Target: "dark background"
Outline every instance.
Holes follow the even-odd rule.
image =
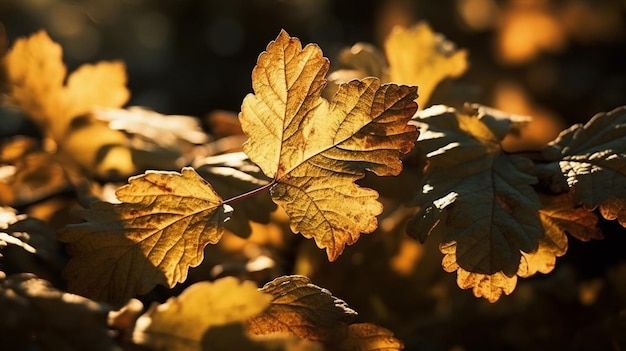
[[[196,0],[156,1],[134,0],[1,0],[0,5],[0,20],[4,23],[10,42],[44,28],[63,46],[68,67],[72,69],[83,63],[101,60],[117,59],[126,61],[132,98],[129,105],[143,105],[163,113],[201,116],[215,109],[238,111],[243,97],[251,91],[250,74],[258,55],[282,28],[305,43],[316,42],[331,61],[340,48],[362,41],[371,42],[380,47],[385,36],[394,24],[408,25],[424,20],[459,46],[469,50],[470,69],[455,85],[461,92],[456,100],[433,100],[457,105],[464,100],[491,105],[510,112],[528,114],[572,122],[585,121],[597,112],[609,110],[623,104],[626,99],[626,49],[625,2],[618,0],[568,1],[520,0],[498,1],[493,0],[421,1],[397,0],[378,1],[368,0],[234,0],[230,1]]]
[[[318,43],[332,62],[339,50],[362,40],[380,46],[393,25],[409,25],[425,19],[436,30],[469,52],[470,68],[463,77],[447,84],[433,96],[433,103],[445,103],[457,107],[464,101],[483,103],[509,112],[532,115],[537,121],[529,136],[545,143],[571,123],[584,122],[597,113],[626,104],[626,2],[619,0],[438,0],[367,0],[204,0],[0,0],[0,18],[10,42],[43,28],[64,48],[64,59],[70,71],[87,62],[117,59],[126,62],[132,96],[129,105],[142,105],[166,114],[184,114],[202,117],[218,108],[237,112],[245,95],[251,91],[250,74],[259,54],[282,28],[305,43]],[[405,296],[419,288],[387,287],[396,297],[386,303],[395,304],[398,324],[382,322],[404,340],[409,350],[525,349],[623,349],[626,345],[626,274],[624,229],[615,222],[603,222],[606,240],[583,243],[571,238],[567,254],[558,260],[553,273],[520,280],[514,294],[493,305],[455,287],[455,275],[442,272],[438,261],[432,266],[452,289],[451,298],[430,301],[421,296]],[[354,247],[313,281],[343,298],[362,315],[362,321],[375,323],[365,301],[362,305],[359,298],[368,292],[357,289],[356,283],[376,291],[378,282],[367,282],[370,272],[351,273],[355,286],[344,280],[333,283],[333,274],[358,248]],[[370,237],[359,240],[365,246]],[[425,248],[438,253],[436,246]]]

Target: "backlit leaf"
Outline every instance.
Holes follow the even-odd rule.
[[[62,49],[58,44],[52,41],[45,31],[40,31],[30,37],[17,40],[4,59],[3,64],[6,71],[11,101],[24,111],[50,136],[57,141],[61,141],[73,118],[86,114],[95,107],[120,107],[129,99],[129,93],[126,87],[126,77],[124,64],[120,62],[103,62],[93,65],[83,65],[70,75],[65,83],[67,70],[62,61]]]
[[[66,226],[60,234],[60,240],[69,243],[69,249],[74,256],[65,269],[65,274],[69,281],[70,290],[95,298],[119,303],[136,294],[148,293],[157,283],[170,287],[186,279],[188,268],[197,266],[202,262],[204,249],[207,244],[218,242],[223,232],[223,224],[231,210],[229,206],[223,205],[220,198],[206,181],[191,168],[183,168],[182,173],[149,171],[144,174],[130,178],[128,184],[117,190],[116,194],[121,203],[117,204],[98,202],[79,213],[88,222]]]
[[[341,342],[335,349],[339,351],[390,351],[401,350],[405,347],[402,342],[394,337],[392,332],[386,329],[376,325],[367,323],[358,323],[349,326],[348,337]]]
[[[294,275],[280,277],[266,284],[260,291],[271,295],[273,298],[268,308],[259,315],[255,316],[248,320],[248,329],[251,334],[258,335],[265,335],[277,333],[292,333],[303,339],[327,342],[337,342],[346,337],[348,330],[348,325],[356,316],[356,312],[351,309],[341,300],[331,295],[331,292],[312,284],[308,278]]]
[[[619,224],[626,228],[626,199],[622,198],[610,198],[602,202],[600,206],[600,212],[605,219],[612,220],[618,219]]]
[[[456,50],[454,44],[447,40],[440,34],[433,32],[427,23],[422,22],[408,29],[397,27],[393,29],[386,39],[384,44],[386,56],[389,63],[389,81],[401,84],[419,85],[420,93],[419,102],[423,107],[428,102],[437,85],[446,78],[457,77],[464,73],[467,68],[467,52],[463,50]]]
[[[204,335],[210,327],[224,325],[235,322],[243,322],[247,319],[258,314],[267,307],[272,297],[258,290],[255,283],[248,281],[241,281],[232,277],[226,277],[212,282],[202,282],[196,283],[187,288],[177,297],[172,297],[162,305],[154,305],[138,319],[133,334],[133,341],[138,344],[161,350],[179,351],[188,350],[200,350],[202,340]]]
[[[501,150],[500,142],[506,134],[496,127],[501,122],[480,109],[460,112],[440,107],[434,107],[423,112],[418,120],[426,129],[422,133],[417,147],[429,158],[421,193],[414,198],[413,205],[420,205],[420,210],[407,226],[411,235],[424,240],[434,228],[441,225],[445,226],[444,246],[454,245],[454,251],[448,250],[447,255],[455,255],[452,261],[467,272],[488,275],[501,272],[508,277],[513,277],[517,272],[522,252],[532,252],[537,249],[539,240],[543,235],[543,229],[537,211],[542,206],[532,186],[538,180],[528,172],[532,164],[528,159],[508,155]],[[471,280],[483,284],[483,278]]]
[[[249,139],[244,146],[244,152],[276,183],[271,189],[272,199],[286,210],[290,217],[292,230],[308,238],[314,238],[318,246],[326,249],[329,259],[334,261],[343,251],[345,246],[357,241],[361,233],[370,233],[378,227],[376,217],[382,210],[375,191],[357,186],[354,182],[364,176],[366,169],[378,175],[397,175],[402,169],[400,156],[410,151],[418,134],[416,128],[407,124],[415,109],[416,87],[392,85],[383,85],[375,78],[351,81],[341,86],[331,103],[320,97],[329,63],[317,45],[301,46],[300,41],[283,31],[260,56],[252,74],[254,94],[250,94],[244,99],[240,116],[242,127]]]
[[[619,107],[607,113],[598,113],[586,125],[578,124],[562,132],[557,139],[552,142],[543,151],[544,156],[549,160],[554,162],[546,166],[552,188],[562,190],[564,184],[575,189],[575,196],[588,208],[594,208],[610,198],[626,198],[626,141],[626,107]]]

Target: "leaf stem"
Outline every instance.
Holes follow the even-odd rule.
[[[277,183],[276,179],[272,179],[272,181],[258,188],[249,191],[244,193],[225,200],[221,203],[226,204],[228,204],[239,201],[244,199],[255,195],[269,188],[275,184]]]

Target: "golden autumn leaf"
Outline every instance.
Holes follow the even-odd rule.
[[[292,230],[308,238],[314,238],[319,248],[325,248],[331,261],[337,258],[346,246],[355,243],[361,234],[373,232],[377,226],[376,216],[383,210],[375,191],[357,186],[354,181],[362,178],[368,169],[378,175],[397,175],[403,168],[399,157],[412,149],[418,134],[416,127],[407,124],[416,109],[417,87],[382,84],[375,77],[352,81],[340,86],[333,100],[329,102],[320,96],[329,64],[318,46],[310,44],[303,48],[299,40],[282,31],[260,56],[252,74],[253,93],[245,97],[239,117],[243,130],[249,138],[243,150],[269,177],[274,178],[271,190],[272,199],[286,210],[290,218]]]
[[[346,303],[331,295],[330,291],[312,284],[307,277],[294,275],[280,277],[266,284],[260,291],[274,296],[267,309],[260,314],[248,320],[248,331],[254,335],[265,335],[279,333],[291,333],[303,339],[327,342],[337,342],[344,339],[348,332],[348,325],[356,316],[356,312],[348,307]]]
[[[69,282],[70,290],[94,298],[119,303],[136,294],[148,293],[157,283],[170,287],[186,279],[188,268],[198,266],[202,261],[206,244],[218,242],[223,232],[223,225],[231,210],[214,191],[210,185],[191,168],[183,168],[182,173],[149,171],[142,175],[131,177],[128,184],[117,190],[116,195],[121,203],[96,202],[88,209],[81,210],[78,214],[88,222],[66,226],[59,235],[60,240],[69,243],[69,250],[74,256],[68,264],[64,272]]]
[[[258,290],[256,284],[250,281],[241,281],[232,277],[227,277],[211,282],[202,282],[196,283],[187,288],[177,297],[172,297],[162,305],[154,305],[137,320],[132,336],[133,341],[137,344],[161,350],[178,351],[201,350],[201,344],[211,340],[203,340],[203,336],[211,327],[224,325],[237,322],[242,323],[249,318],[262,312],[268,305],[272,297]]]
[[[66,78],[67,70],[62,61],[62,50],[59,44],[52,41],[46,32],[42,30],[27,38],[23,38],[16,41],[2,62],[6,73],[10,100],[34,120],[44,132],[57,141],[61,141],[74,118],[88,113],[95,107],[120,107],[129,99],[129,92],[126,87],[126,76],[124,64],[118,61],[84,65],[80,67]]]
[[[419,102],[423,107],[428,102],[437,85],[446,78],[457,77],[463,74],[468,67],[466,50],[456,50],[454,44],[447,40],[440,34],[433,32],[428,23],[422,22],[410,28],[395,27],[385,40],[384,47],[389,64],[388,77],[389,81],[401,84],[407,84],[418,85],[420,90]]]

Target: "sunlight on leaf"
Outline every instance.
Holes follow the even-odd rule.
[[[384,45],[389,67],[389,81],[401,84],[418,85],[420,94],[418,101],[421,106],[426,106],[437,85],[446,78],[458,77],[464,73],[468,66],[466,50],[457,50],[452,42],[448,41],[440,34],[433,32],[429,25],[423,22],[407,29],[399,27],[394,28],[387,38]]]
[[[174,115],[165,115],[140,107],[135,106],[127,109],[99,108],[94,111],[94,115],[96,119],[108,122],[111,129],[125,131],[126,133],[138,135],[163,147],[177,147],[182,142],[193,144],[202,144],[208,142],[208,136],[203,132],[198,119],[192,116]]]
[[[528,253],[522,252],[522,260],[517,274],[521,277],[528,277],[538,272],[546,274],[552,271],[556,262],[556,258],[565,254],[568,247],[567,233],[583,241],[587,241],[591,239],[601,239],[602,235],[600,229],[596,227],[599,218],[593,213],[575,205],[572,194],[565,194],[556,196],[541,196],[543,207],[539,213],[546,235],[539,240],[539,247],[536,252]]]
[[[563,131],[556,140],[552,142],[543,151],[544,156],[552,163],[545,166],[545,177],[552,187],[560,189],[563,182],[575,189],[575,196],[588,208],[594,208],[610,198],[626,198],[626,189],[623,185],[626,180],[626,145],[624,141],[626,136],[626,107],[619,107],[607,113],[600,113],[591,118],[585,125],[577,124]]]
[[[418,145],[429,160],[421,193],[415,197],[412,204],[421,206],[419,212],[409,223],[408,233],[423,240],[439,224],[448,230],[443,243],[455,243],[455,262],[466,271],[488,275],[500,272],[512,277],[517,272],[522,252],[532,252],[537,249],[539,238],[543,236],[543,229],[537,212],[541,204],[532,186],[537,181],[529,172],[530,160],[504,154],[499,143],[504,136],[489,126],[495,119],[480,109],[462,112],[436,107],[425,111],[418,120],[426,130],[422,132]]]
[[[260,291],[271,295],[273,298],[268,308],[259,315],[252,317],[248,322],[248,331],[254,335],[266,335],[276,333],[291,333],[303,339],[327,342],[337,342],[346,337],[348,330],[348,325],[357,315],[355,311],[349,308],[345,302],[331,295],[330,291],[312,284],[308,278],[297,275],[280,277],[265,285]]]
[[[299,40],[282,31],[260,56],[252,74],[254,94],[250,94],[244,99],[240,116],[242,128],[249,138],[243,150],[266,174],[277,182],[271,189],[272,198],[290,215],[292,230],[308,238],[314,238],[319,248],[326,248],[329,259],[334,260],[341,254],[346,246],[356,242],[361,233],[370,233],[377,228],[376,216],[382,212],[382,205],[376,200],[378,195],[375,191],[357,186],[354,182],[362,178],[368,169],[378,175],[397,175],[403,168],[399,157],[412,149],[418,133],[415,127],[407,124],[417,107],[413,101],[416,97],[416,87],[392,85],[381,85],[379,80],[374,78],[352,81],[339,87],[332,103],[320,97],[329,63],[317,45],[310,44],[303,48]]]
[[[118,189],[116,194],[121,204],[98,202],[78,213],[88,222],[66,226],[60,234],[60,240],[69,243],[70,252],[74,256],[65,269],[65,274],[69,282],[70,290],[98,299],[119,303],[136,294],[146,293],[159,283],[172,288],[176,283],[186,280],[188,268],[197,266],[202,262],[204,249],[207,244],[218,242],[223,232],[223,224],[229,215],[230,207],[222,204],[221,200],[209,184],[191,168],[183,168],[182,173],[153,171],[129,179],[129,184]]]
[[[435,229],[444,235],[439,249],[444,253],[443,264],[446,271],[451,272],[457,271],[457,283],[462,289],[472,288],[474,295],[494,302],[503,294],[509,295],[514,289],[523,254],[535,252],[544,233],[538,212],[542,205],[532,186],[538,181],[530,173],[533,164],[530,160],[503,152],[500,142],[510,130],[516,127],[517,117],[507,118],[494,110],[475,105],[467,106],[464,112],[441,106],[436,106],[420,112],[415,118],[422,128],[422,133],[418,142],[419,149],[428,159],[421,192],[414,197],[412,204],[420,207],[416,215],[409,221],[407,229],[410,235],[424,241]]]
[[[177,297],[172,297],[162,305],[154,305],[138,319],[133,334],[133,341],[137,344],[153,348],[173,351],[194,350],[199,350],[204,333],[211,327],[236,322],[243,322],[247,319],[258,314],[267,307],[272,297],[258,290],[255,283],[248,281],[241,281],[232,277],[226,277],[213,282],[201,282],[191,285]]]
[[[58,44],[52,41],[45,31],[40,31],[27,38],[18,39],[5,57],[3,63],[7,73],[10,101],[27,113],[40,127],[43,131],[57,141],[61,141],[73,118],[86,114],[94,107],[120,107],[129,99],[129,92],[126,87],[126,76],[124,64],[120,62],[102,62],[94,65],[90,64],[81,66],[66,79],[67,70],[62,61],[62,49]]]

